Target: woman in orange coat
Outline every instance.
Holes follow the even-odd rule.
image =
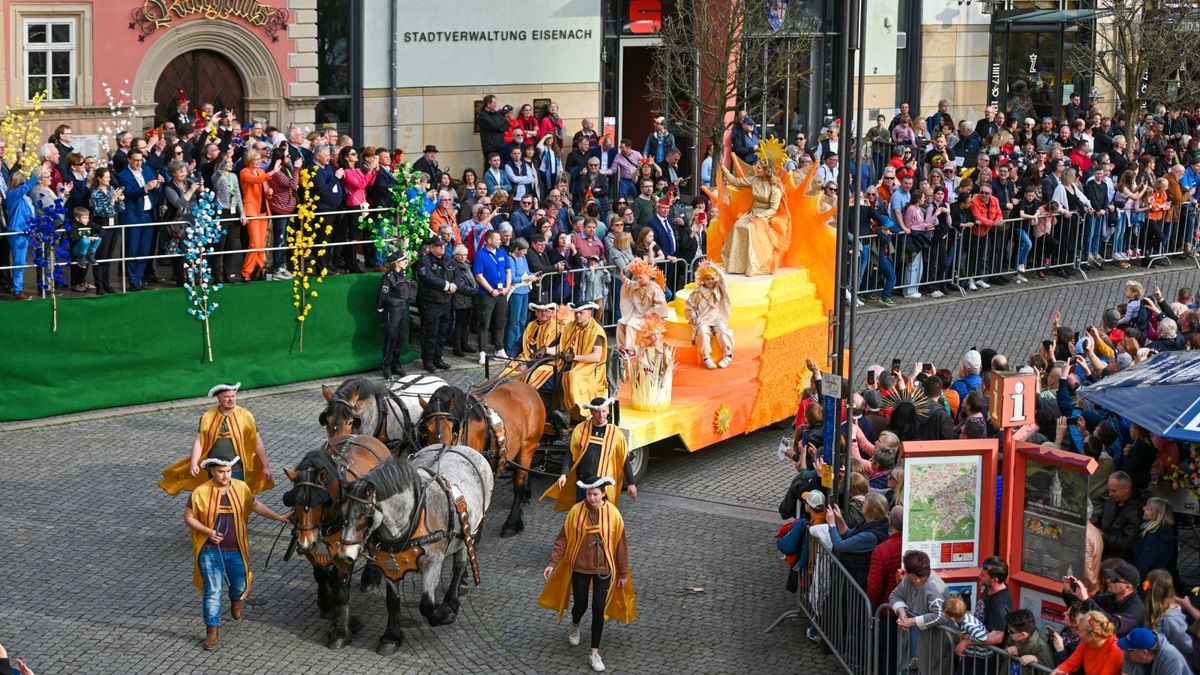
[[[249,246],[251,250],[244,258],[241,273],[243,280],[249,281],[262,273],[265,267],[265,257],[266,235],[268,230],[270,211],[266,196],[266,183],[282,166],[280,162],[276,163],[268,173],[259,166],[260,153],[257,149],[248,148],[244,151],[243,160],[244,168],[238,173],[243,202],[244,214],[248,219],[246,226],[249,237]]]
[[[1062,675],[1084,672],[1088,675],[1121,675],[1123,666],[1124,654],[1118,646],[1113,624],[1103,612],[1093,610],[1083,615],[1078,622],[1081,639],[1078,646],[1071,656],[1053,671],[1053,675]]]

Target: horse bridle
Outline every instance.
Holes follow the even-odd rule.
[[[371,535],[377,526],[371,524],[373,518],[367,517],[367,525],[363,527],[359,538],[353,540],[344,538],[340,539],[340,545],[345,546],[362,545]],[[373,514],[378,510],[373,496],[369,499],[356,496],[351,492],[347,492],[345,496],[347,500],[363,504],[369,508],[369,513]],[[357,519],[348,517],[347,520],[353,522],[358,529]]]
[[[420,424],[421,427],[426,427],[432,422],[438,419],[446,419],[451,423],[452,427],[451,445],[458,445],[461,436],[463,432],[461,421],[454,417],[453,413],[449,411],[440,411],[428,412],[428,411],[423,414]],[[441,444],[445,444],[442,438],[442,434],[440,426],[435,424],[436,434],[432,439],[431,445]]]

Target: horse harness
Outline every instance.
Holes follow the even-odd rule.
[[[461,445],[462,437],[469,435],[469,424],[474,410],[484,422],[487,435],[485,445],[481,452],[488,461],[496,459],[495,475],[499,476],[509,461],[508,440],[504,420],[492,407],[488,406],[483,397],[474,392],[467,392],[467,404],[464,408],[464,419],[460,421],[454,419],[451,412],[439,412],[427,413],[428,418],[446,417],[452,422],[460,422],[451,440],[451,445]]]
[[[419,497],[420,507],[415,516],[415,527],[410,524],[409,535],[403,539],[388,541],[376,534],[366,537],[367,558],[391,581],[400,581],[410,572],[417,569],[419,560],[424,554],[426,545],[448,539],[460,538],[464,540],[475,585],[479,585],[481,580],[475,548],[475,541],[470,526],[468,508],[465,496],[451,483],[440,475],[435,475],[423,482]],[[430,532],[426,522],[427,505],[425,496],[428,486],[435,481],[448,498],[448,522],[453,522],[457,517],[461,532],[456,532],[449,528]],[[365,504],[369,502],[351,494],[347,494],[348,498]]]
[[[416,448],[415,425],[405,404],[401,397],[405,391],[411,387],[427,383],[424,376],[420,376],[410,381],[401,381],[397,390],[393,390],[390,386],[384,387],[387,394],[387,400],[379,396],[375,397],[377,412],[377,425],[372,435],[383,442],[394,451],[393,444],[402,443],[404,439],[389,440],[386,431],[388,412],[388,401],[395,403],[403,419],[403,428],[410,437],[408,441]]]
[[[328,486],[309,481],[302,481],[295,483],[296,488],[304,486],[327,490],[335,503],[339,501],[345,485],[363,477],[351,465],[348,456],[351,449],[360,447],[369,452],[380,464],[388,458],[382,458],[371,448],[359,442],[359,435],[348,435],[336,447],[328,438],[324,444],[324,448],[336,467],[337,474]],[[337,566],[346,576],[354,563],[346,563],[337,559],[336,550],[341,538],[343,521],[337,509],[332,508],[326,513],[333,514],[334,518],[318,525],[304,525],[297,523],[293,526],[299,530],[320,529],[321,533],[316,544],[304,553],[312,564],[324,568]],[[332,488],[336,488],[339,495],[335,495]],[[346,475],[352,476],[352,480],[346,480]]]

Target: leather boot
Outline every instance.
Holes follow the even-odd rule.
[[[218,627],[214,626],[208,626],[206,633],[206,637],[202,644],[204,651],[212,651],[217,648],[218,632]]]
[[[245,602],[233,602],[231,605],[231,615],[234,621],[241,621],[243,617],[245,608]]]

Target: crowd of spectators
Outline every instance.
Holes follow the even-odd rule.
[[[1178,524],[1162,486],[1193,470],[1190,445],[1160,437],[1112,411],[1095,406],[1080,395],[1080,388],[1120,372],[1165,351],[1200,350],[1200,314],[1191,288],[1180,288],[1172,297],[1131,279],[1110,307],[1097,308],[1095,324],[1075,330],[1054,313],[1044,339],[1030,335],[1030,352],[1016,359],[987,348],[967,350],[955,371],[919,362],[907,373],[899,365],[870,367],[838,423],[854,440],[849,449],[849,483],[843,473],[835,480],[850,487],[845,507],[834,504],[821,484],[824,417],[817,364],[809,362],[814,381],[802,395],[789,453],[797,471],[778,509],[785,522],[776,541],[788,559],[792,588],[802,587],[820,551],[836,557],[873,607],[887,606],[883,630],[909,632],[919,673],[950,673],[957,658],[966,673],[1008,672],[1007,664],[980,668],[981,659],[1003,659],[1002,650],[1027,670],[1034,662],[1059,672],[1095,674],[1200,672],[1200,650],[1193,647],[1194,636],[1200,636],[1200,603],[1180,578]],[[1036,375],[1039,385],[1034,425],[1017,432],[1021,440],[1093,457],[1097,462],[1087,506],[1087,548],[1083,566],[1062,579],[1063,629],[1042,635],[1028,609],[1014,610],[1007,561],[994,557],[982,562],[973,614],[958,595],[948,592],[924,552],[901,550],[905,484],[903,449],[906,442],[1003,437],[987,418],[989,382],[998,373],[1012,371]],[[1002,477],[984,514],[1000,521]],[[898,633],[892,632],[880,658],[894,658]],[[814,627],[808,637],[821,641]]]
[[[862,300],[890,306],[897,285],[907,298],[940,297],[949,290],[974,290],[995,284],[1024,283],[1033,275],[1045,280],[1047,272],[1065,277],[1109,264],[1119,267],[1169,265],[1171,256],[1192,256],[1196,248],[1198,203],[1200,198],[1200,111],[1160,105],[1132,116],[1121,110],[1109,117],[1074,95],[1059,116],[1034,119],[1031,112],[986,109],[982,119],[954,122],[943,99],[934,115],[913,117],[906,102],[891,120],[879,114],[859,150],[841,140],[836,121],[823,130],[815,145],[800,131],[787,151],[799,176],[817,171],[813,185],[834,203],[839,172],[844,165],[861,217],[857,234],[862,255],[858,274]],[[839,152],[849,156],[849,163],[839,163]]]

